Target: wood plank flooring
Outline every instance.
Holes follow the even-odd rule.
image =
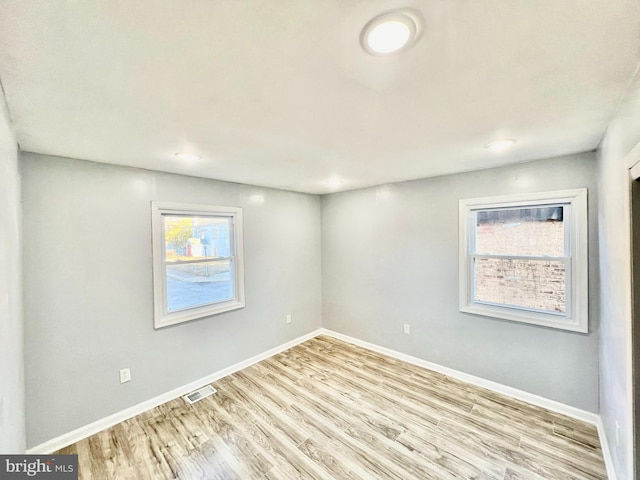
[[[80,479],[261,479],[265,480],[320,479],[484,479],[525,480],[556,479],[568,480],[607,479],[597,432],[594,426],[447,377],[437,373],[322,335],[212,384],[219,392],[190,406],[180,397],[57,452],[79,455]]]

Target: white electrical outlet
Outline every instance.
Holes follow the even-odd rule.
[[[410,325],[408,324],[404,324],[404,333],[406,334],[410,334]]]
[[[616,421],[616,445],[619,446],[620,442],[620,426],[618,421]]]
[[[291,314],[287,314],[286,317],[286,323],[288,324],[292,323],[292,316]]]
[[[125,383],[131,381],[131,373],[129,368],[125,368],[120,370],[120,383]]]

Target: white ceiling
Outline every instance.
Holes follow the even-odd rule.
[[[23,150],[312,193],[323,193],[481,168],[596,149],[640,58],[638,46],[640,9],[638,0],[415,0],[399,1],[293,0],[73,0],[3,0],[0,6],[0,75],[20,146]],[[425,18],[424,34],[412,48],[394,57],[376,57],[365,54],[359,43],[360,30],[374,15],[397,7],[413,7]],[[514,138],[519,141],[511,151],[496,156],[483,147],[497,138]],[[188,164],[176,158],[174,152],[196,151],[203,159]],[[342,179],[342,185],[328,185],[329,179]]]

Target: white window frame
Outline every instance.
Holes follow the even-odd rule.
[[[154,328],[156,329],[185,322],[242,308],[245,306],[244,278],[243,233],[242,209],[237,207],[216,206],[163,202],[153,202],[151,206],[152,210],[152,239],[153,261],[154,297]],[[230,218],[233,232],[230,232],[231,240],[231,254],[229,258],[232,266],[231,274],[234,281],[234,287],[235,297],[229,300],[180,310],[173,312],[167,312],[165,257],[165,247],[163,222],[162,215],[213,216]]]
[[[466,199],[459,200],[459,308],[461,312],[584,333],[588,333],[588,239],[587,188],[568,190]],[[565,246],[568,266],[566,270],[566,312],[562,314],[506,305],[500,305],[477,302],[474,298],[475,284],[474,272],[475,250],[473,234],[476,230],[473,224],[474,212],[498,208],[519,208],[564,205]],[[557,257],[539,257],[556,261],[561,259]]]

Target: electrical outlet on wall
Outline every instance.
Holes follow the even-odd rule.
[[[291,314],[287,314],[286,317],[286,322],[287,324],[291,324],[292,322],[292,316]]]
[[[406,334],[410,334],[410,324],[404,324],[404,333]]]
[[[125,383],[131,381],[131,373],[129,368],[125,368],[120,370],[120,383]]]

